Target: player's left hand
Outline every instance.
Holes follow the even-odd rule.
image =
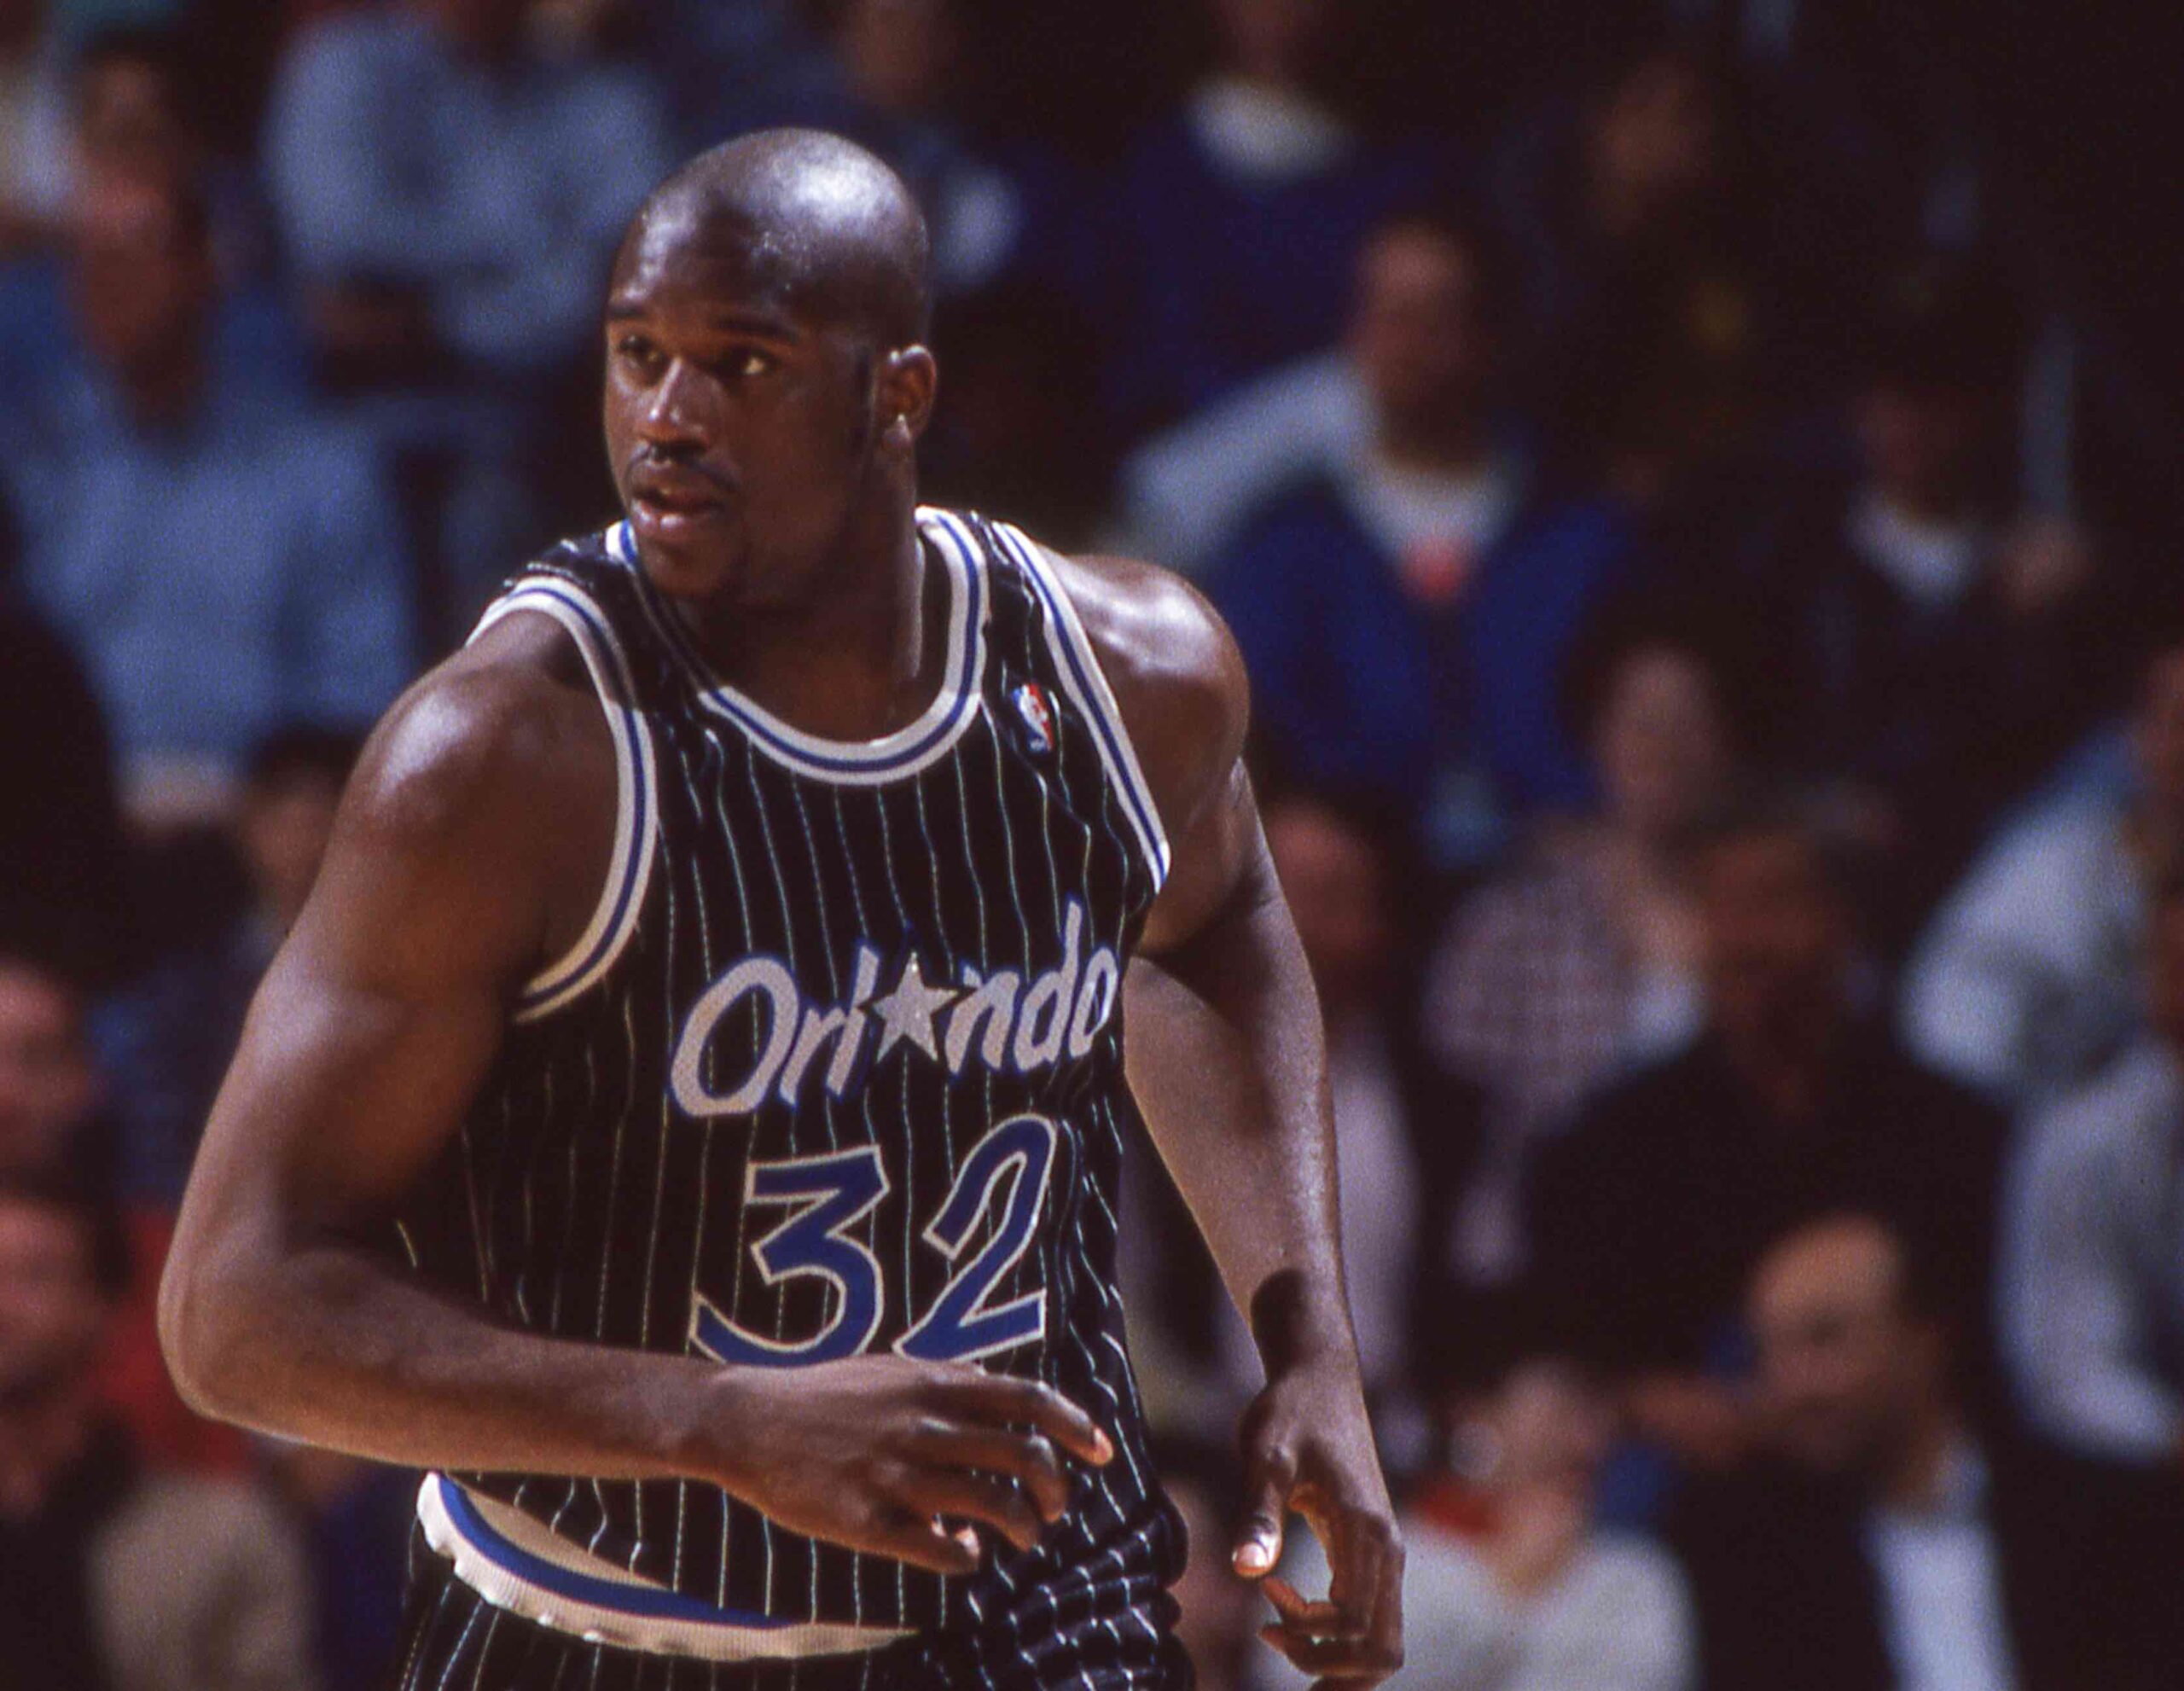
[[[1279,1616],[1260,1636],[1298,1669],[1317,1676],[1317,1691],[1356,1691],[1381,1682],[1402,1665],[1402,1582],[1404,1556],[1354,1366],[1298,1365],[1269,1383],[1243,1417],[1240,1438],[1246,1481],[1247,1512],[1233,1549],[1232,1566],[1239,1576],[1259,1582]],[[1326,1599],[1309,1601],[1272,1572],[1281,1558],[1286,1521],[1292,1514],[1303,1517],[1325,1550],[1333,1580]]]

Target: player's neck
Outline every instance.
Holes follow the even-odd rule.
[[[942,572],[929,568],[914,517],[905,513],[899,525],[890,522],[872,540],[856,539],[845,546],[840,567],[827,572],[819,590],[791,604],[737,607],[729,614],[695,620],[699,645],[716,676],[770,713],[806,733],[851,743],[880,738],[915,722],[932,701],[945,659],[950,594]]]

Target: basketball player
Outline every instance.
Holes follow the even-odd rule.
[[[829,136],[786,131],[705,154],[656,191],[625,237],[605,311],[605,433],[627,520],[552,551],[517,575],[470,643],[398,703],[367,749],[312,901],[267,979],[207,1133],[162,1294],[167,1354],[194,1403],[247,1427],[429,1471],[420,1496],[401,1683],[415,1688],[1182,1685],[1168,1598],[1185,1546],[1150,1467],[1113,1286],[1118,1165],[1136,1095],[1255,1332],[1269,1380],[1243,1427],[1252,1502],[1231,1554],[1240,1575],[1264,1578],[1294,1511],[1325,1541],[1335,1577],[1323,1601],[1271,1583],[1270,1642],[1330,1682],[1376,1683],[1398,1662],[1400,1552],[1363,1406],[1336,1241],[1319,1014],[1239,763],[1247,700],[1235,648],[1195,594],[1149,567],[1056,557],[1010,527],[916,505],[914,450],[934,406],[925,228],[901,183],[870,155]]]

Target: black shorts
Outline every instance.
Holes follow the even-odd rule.
[[[973,1643],[918,1638],[866,1654],[754,1664],[716,1663],[652,1655],[582,1641],[492,1607],[455,1576],[452,1564],[430,1549],[418,1531],[412,1534],[408,1588],[394,1691],[941,1691],[962,1686],[983,1691],[1037,1691],[1066,1685],[1085,1691],[1189,1691],[1194,1678],[1183,1652],[1170,1636],[1147,1659],[1094,1665],[1068,1649],[1036,1663],[1016,1656],[1004,1666],[984,1659]]]

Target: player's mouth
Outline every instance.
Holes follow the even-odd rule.
[[[654,471],[638,474],[630,488],[630,512],[633,526],[648,537],[671,541],[720,518],[727,512],[730,502],[726,491],[706,475],[692,471]]]

